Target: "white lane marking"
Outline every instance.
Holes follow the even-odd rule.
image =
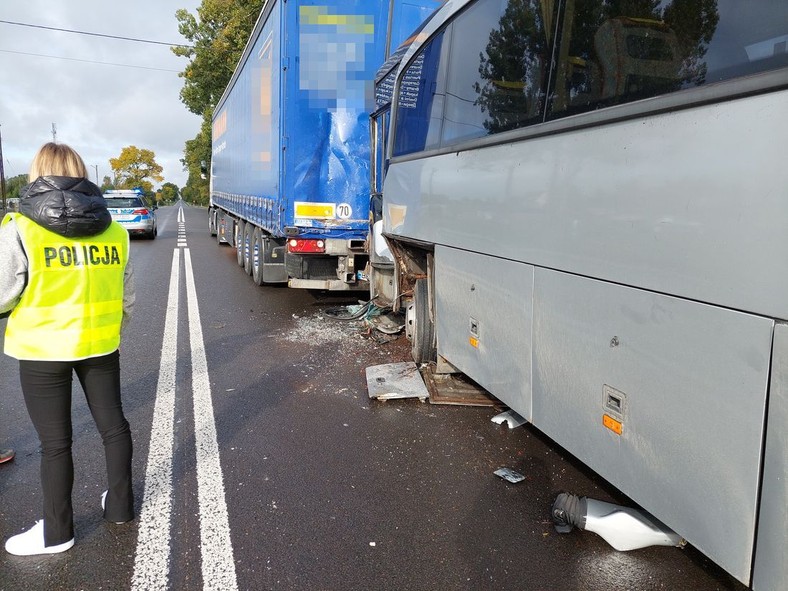
[[[145,480],[144,497],[138,525],[138,538],[131,589],[135,591],[167,589],[168,585],[170,549],[170,526],[172,486],[172,465],[174,434],[174,420],[178,321],[180,250],[174,249],[173,256],[158,382]]]
[[[183,209],[181,205],[178,209],[178,214],[177,218],[178,224],[177,247],[187,247],[186,238],[185,221]]]
[[[198,499],[200,514],[203,590],[231,591],[238,589],[221,466],[206,357],[190,253],[188,247],[184,253],[191,351],[192,355],[192,381],[197,465]]]

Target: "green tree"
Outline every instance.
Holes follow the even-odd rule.
[[[189,63],[180,75],[185,81],[180,94],[182,102],[192,112],[202,117],[201,129],[194,139],[186,142],[182,162],[188,174],[187,185],[181,190],[181,197],[188,202],[200,205],[208,205],[209,183],[200,170],[203,164],[210,169],[211,151],[211,121],[214,108],[229,82],[262,8],[266,0],[203,0],[195,16],[183,9],[177,11],[176,16],[181,34],[192,43],[190,47],[173,47],[172,51],[179,56],[189,58]]]
[[[6,180],[6,198],[19,198],[21,189],[28,183],[28,174],[20,174]]]
[[[152,192],[153,181],[161,182],[164,178],[160,173],[164,170],[155,160],[154,151],[138,148],[132,145],[122,149],[118,158],[110,158],[109,163],[115,176],[115,184],[118,189],[131,189],[140,186],[146,194]]]
[[[102,193],[111,190],[115,189],[115,185],[112,179],[108,176],[104,176],[100,188]]]
[[[207,206],[209,202],[209,183],[207,177],[203,172],[203,167],[209,167],[211,156],[211,118],[207,115],[203,120],[200,131],[194,139],[186,141],[184,157],[181,161],[184,166],[184,170],[188,171],[188,177],[186,186],[182,192],[184,200],[193,204]]]
[[[178,199],[180,191],[177,185],[166,181],[156,193],[156,202],[171,203]]]
[[[197,11],[200,20],[183,8],[176,12],[180,33],[193,44],[188,47],[173,47],[172,50],[176,55],[189,58],[190,62],[180,75],[184,80],[184,86],[181,91],[181,100],[191,112],[200,115],[213,108],[224,91],[251,33],[265,0],[203,0]]]

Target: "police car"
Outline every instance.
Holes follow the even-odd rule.
[[[155,212],[157,205],[149,206],[140,192],[133,190],[109,190],[104,193],[104,198],[112,218],[128,230],[131,235],[141,235],[152,240],[157,234],[157,225]]]

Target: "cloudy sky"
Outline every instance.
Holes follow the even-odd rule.
[[[185,141],[194,137],[199,129],[200,119],[188,111],[178,98],[183,81],[178,76],[188,61],[172,54],[168,44],[188,43],[179,33],[175,12],[182,7],[194,15],[202,0],[142,0],[113,2],[105,0],[0,0],[0,21],[4,21],[160,42],[168,45],[137,42],[16,25],[0,22],[0,130],[6,179],[27,172],[33,156],[41,144],[52,140],[52,124],[56,124],[56,141],[69,144],[81,154],[95,182],[97,165],[99,184],[105,175],[111,176],[109,159],[119,156],[121,149],[130,145],[152,150],[167,182],[183,187],[187,177],[180,162]]]

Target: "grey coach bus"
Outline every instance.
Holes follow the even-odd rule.
[[[788,4],[783,0],[449,0],[378,74],[373,122],[373,296],[405,310],[415,360],[468,375],[742,582],[758,591],[784,589],[788,578],[788,216]]]

